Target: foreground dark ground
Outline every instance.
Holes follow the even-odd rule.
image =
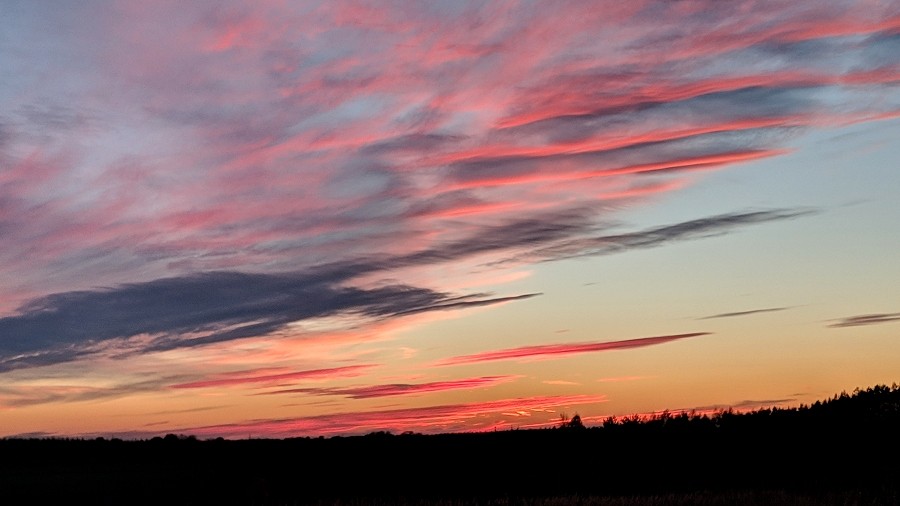
[[[635,418],[586,429],[576,424],[554,429],[435,435],[373,433],[367,436],[273,440],[200,440],[184,435],[142,441],[55,439],[0,439],[0,489],[4,504],[392,504],[594,505],[843,504],[900,504],[900,385],[871,387],[801,408],[765,410],[742,414],[724,412],[713,416],[667,415],[644,421]]]

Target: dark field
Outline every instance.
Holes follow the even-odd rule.
[[[552,429],[433,435],[374,433],[367,436],[273,440],[199,440],[181,434],[141,441],[58,439],[0,439],[0,487],[3,504],[365,504],[599,505],[900,504],[900,385],[871,387],[801,408],[765,410],[742,414],[724,412],[711,416],[665,415],[649,420],[629,419],[588,428],[572,423]]]

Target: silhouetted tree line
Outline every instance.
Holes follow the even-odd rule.
[[[173,435],[138,441],[114,439],[0,439],[0,490],[10,504],[85,501],[95,504],[299,504],[315,500],[416,498],[529,497],[576,494],[608,495],[673,493],[706,490],[797,490],[815,494],[848,489],[875,500],[900,496],[900,385],[876,386],[796,408],[772,408],[743,413],[728,410],[712,414],[666,413],[651,417],[609,418],[597,427],[585,427],[578,415],[554,428],[436,435],[380,432],[351,437],[232,440],[201,440],[189,435]]]

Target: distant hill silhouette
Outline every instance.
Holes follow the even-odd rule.
[[[869,504],[895,504],[900,495],[900,385],[870,387],[797,408],[772,408],[743,413],[724,411],[709,415],[664,413],[650,418],[609,419],[598,427],[585,427],[577,416],[556,428],[438,435],[374,433],[351,437],[231,440],[200,440],[192,436],[174,435],[142,441],[63,439],[4,439],[0,441],[0,489],[9,504],[62,503],[123,504],[303,504],[314,501],[379,499],[383,505],[409,497],[427,501],[445,499],[538,497],[576,495],[649,495],[706,491],[773,490],[820,494],[847,491],[873,499]]]

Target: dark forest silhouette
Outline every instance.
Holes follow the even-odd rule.
[[[784,490],[813,495],[845,491],[872,499],[870,504],[895,504],[900,497],[900,385],[870,387],[797,408],[772,408],[740,413],[728,410],[712,414],[666,413],[651,417],[610,418],[597,427],[585,427],[579,416],[563,420],[555,428],[432,435],[379,432],[351,437],[232,440],[205,440],[174,434],[136,442],[113,439],[4,439],[0,441],[0,489],[11,504],[86,501],[92,504],[302,504],[309,501],[381,499],[386,504],[405,498],[431,500],[454,498],[538,497],[576,495],[641,495],[740,490]]]

